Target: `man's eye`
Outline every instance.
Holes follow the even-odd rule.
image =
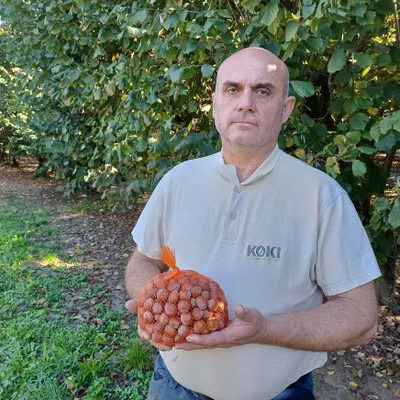
[[[263,96],[267,96],[271,93],[268,90],[264,89],[260,89],[256,92],[260,95]]]
[[[236,89],[238,88],[231,87],[227,88],[226,92],[231,93],[235,93],[239,90]]]

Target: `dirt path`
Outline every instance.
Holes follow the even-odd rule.
[[[105,283],[110,300],[109,306],[114,309],[121,309],[126,299],[123,280],[124,268],[134,247],[130,233],[140,211],[132,209],[122,213],[98,210],[99,206],[93,208],[88,212],[78,212],[85,204],[84,198],[66,199],[56,189],[57,183],[52,180],[44,178],[34,178],[35,164],[25,159],[18,170],[0,163],[0,193],[11,192],[22,198],[39,202],[56,213],[52,222],[60,231],[63,239],[59,246],[70,255],[79,256],[79,268],[94,268],[98,279]],[[330,355],[329,361],[324,367],[314,371],[315,394],[318,400],[340,400],[363,399],[396,400],[400,399],[400,316],[398,312],[400,305],[400,294],[398,289],[394,303],[389,306],[380,306],[380,319],[379,328],[374,342],[369,345]]]

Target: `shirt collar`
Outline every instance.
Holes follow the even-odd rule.
[[[271,172],[277,163],[281,155],[281,151],[277,144],[273,151],[267,158],[248,179],[240,183],[237,175],[235,166],[226,164],[223,155],[223,148],[218,154],[218,159],[217,168],[220,173],[228,180],[232,183],[236,185],[247,185],[257,181],[262,178],[266,175]]]

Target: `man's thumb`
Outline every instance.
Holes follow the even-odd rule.
[[[235,307],[235,314],[237,318],[245,322],[251,322],[253,319],[252,311],[242,305],[239,305]]]
[[[137,300],[128,300],[125,304],[126,309],[131,312],[136,313],[137,311]]]

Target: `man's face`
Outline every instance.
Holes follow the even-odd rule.
[[[216,91],[213,96],[213,110],[216,127],[221,135],[223,147],[229,146],[240,148],[250,148],[254,149],[269,146],[275,146],[282,124],[287,121],[294,104],[294,97],[286,97],[287,79],[287,73],[283,63],[270,53],[254,49],[249,49],[231,56],[221,67],[218,74]]]

